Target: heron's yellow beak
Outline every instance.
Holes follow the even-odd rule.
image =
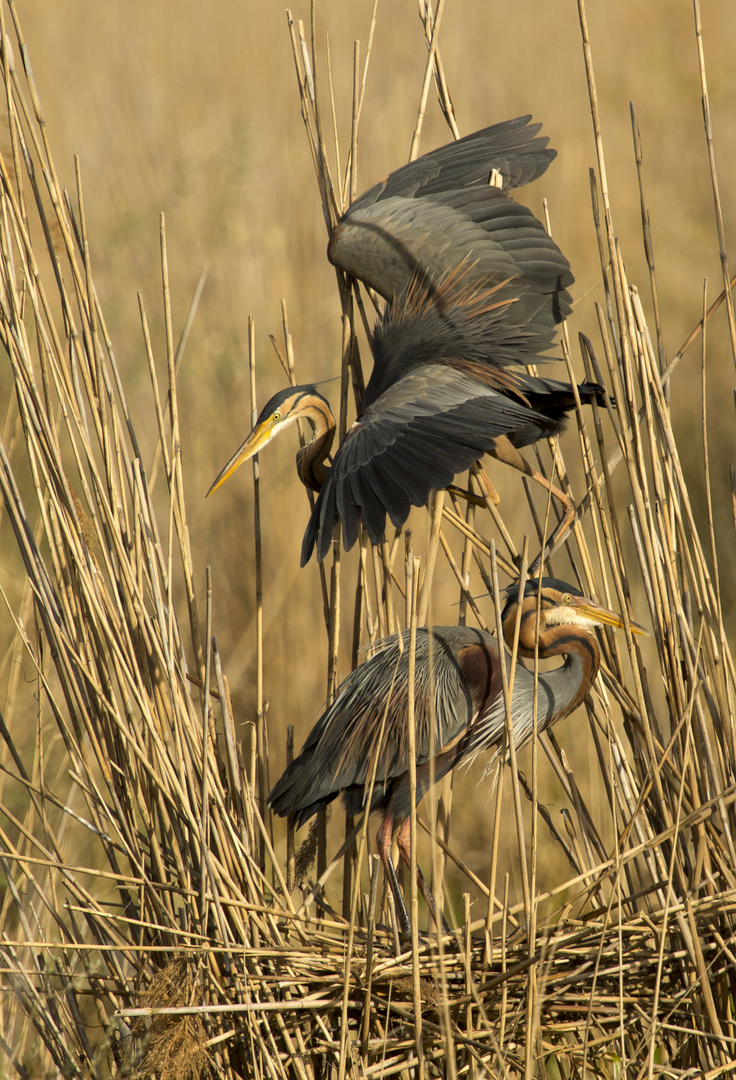
[[[264,448],[273,437],[276,422],[270,415],[265,421],[259,422],[219,474],[207,492],[206,498],[220,487],[242,464]]]
[[[578,601],[576,597],[576,602],[572,605],[581,616],[603,625],[609,625],[616,628],[623,628],[624,622],[620,614],[605,608],[593,601],[583,597]],[[629,619],[629,623],[632,633],[649,636],[649,631],[641,625]]]

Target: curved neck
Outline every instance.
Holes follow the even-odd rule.
[[[324,483],[329,469],[323,464],[330,452],[334,440],[336,425],[334,416],[327,401],[315,393],[310,404],[309,412],[305,417],[311,425],[313,430],[312,440],[297,452],[297,470],[302,483],[318,492]]]
[[[547,714],[547,722],[560,719],[573,711],[582,703],[597,675],[600,665],[600,651],[595,635],[586,629],[572,625],[557,625],[539,634],[538,642],[538,656],[542,659],[558,656],[565,656],[565,662],[559,669],[539,675],[539,683],[549,691],[550,699],[547,709],[541,708],[540,715]],[[519,637],[519,655],[533,659],[535,651],[536,602],[523,609]],[[516,613],[513,609],[503,624],[504,638],[511,649],[513,641]]]
[[[600,653],[596,639],[592,633],[576,631],[570,627],[559,627],[544,637],[554,635],[559,638],[558,646],[550,650],[539,650],[540,657],[565,654],[565,663],[559,668],[539,676],[541,680],[552,694],[554,703],[553,718],[558,720],[572,712],[583,702],[598,672],[600,664]]]

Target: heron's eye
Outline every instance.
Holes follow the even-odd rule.
[[[281,415],[280,411],[276,411],[272,417],[272,421],[277,422],[281,419]]]
[[[562,599],[563,603],[567,604],[571,602],[572,600],[572,595],[568,593],[567,593],[563,595]]]

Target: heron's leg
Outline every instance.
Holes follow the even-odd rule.
[[[576,510],[576,505],[573,499],[553,484],[537,470],[532,467],[513,445],[506,436],[499,436],[496,441],[495,449],[489,453],[498,460],[515,468],[550,492],[564,507],[563,516],[547,540],[545,547],[530,566],[528,572],[531,577],[538,573],[543,556],[549,558],[556,549],[572,523]]]
[[[499,504],[501,500],[497,491],[484,469],[478,463],[473,469],[473,474],[481,489],[481,494],[477,494],[454,485],[449,485],[447,490],[452,493],[463,498],[468,502],[479,507],[485,507],[488,499],[495,505]]]
[[[486,506],[485,499],[479,495],[451,483],[446,489],[448,492],[474,505],[482,508]]]
[[[377,850],[383,866],[385,874],[393,895],[402,935],[406,938],[411,938],[411,924],[409,916],[399,884],[392,858],[392,841],[393,819],[392,814],[386,814],[376,836]]]
[[[418,864],[416,870],[418,886],[426,903],[436,927],[440,928],[443,933],[451,933],[442,913],[438,913],[437,906],[432,893]],[[411,851],[410,818],[407,817],[401,826],[397,835],[397,844],[400,856],[406,865],[411,869]]]

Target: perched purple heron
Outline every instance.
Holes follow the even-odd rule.
[[[402,931],[410,934],[410,924],[391,856],[393,825],[400,822],[397,839],[401,859],[410,866],[410,786],[407,729],[409,635],[404,631],[402,652],[396,635],[385,639],[376,652],[343,681],[334,700],[311,730],[300,754],[287,768],[268,796],[270,807],[281,816],[293,813],[299,826],[342,793],[349,814],[365,811],[371,784],[373,788],[368,810],[383,815],[377,838],[378,852],[397,905]],[[417,802],[428,789],[432,779],[438,780],[459,764],[490,748],[501,753],[506,729],[500,653],[509,671],[511,660],[489,633],[461,625],[418,630],[416,643],[415,698]],[[599,670],[600,650],[592,628],[603,626],[622,627],[622,617],[581,594],[577,588],[552,578],[527,580],[521,602],[518,585],[510,587],[502,616],[502,633],[508,645],[513,643],[519,601],[521,605],[518,653],[533,658],[538,604],[541,613],[537,646],[539,658],[565,656],[563,666],[538,676],[537,729],[539,733],[570,713],[584,700]],[[515,749],[520,750],[533,736],[534,675],[519,663],[514,674],[511,715]],[[434,900],[420,871],[417,882],[433,914]],[[633,632],[648,633],[637,624],[629,622]]]
[[[527,116],[492,126],[431,152],[401,168],[358,198],[337,224],[329,240],[328,257],[338,267],[373,288],[389,302],[373,333],[373,369],[356,419],[327,469],[324,463],[332,447],[336,424],[328,403],[312,384],[290,388],[276,394],[263,409],[252,432],[221,471],[208,495],[290,423],[302,418],[312,423],[313,439],[296,458],[301,480],[320,492],[304,537],[301,560],[304,566],[316,546],[318,561],[326,555],[339,520],[346,550],[355,543],[362,519],[372,543],[381,541],[387,516],[397,528],[405,522],[411,507],[425,505],[432,489],[442,489],[486,453],[516,467],[552,491],[566,509],[555,536],[568,528],[575,504],[523,458],[518,449],[561,431],[576,397],[571,384],[530,374],[526,366],[541,360],[553,341],[556,327],[571,311],[567,287],[574,281],[567,260],[532,212],[514,201],[507,192],[541,176],[556,155]],[[582,403],[603,399],[601,386],[585,382],[576,388]]]

